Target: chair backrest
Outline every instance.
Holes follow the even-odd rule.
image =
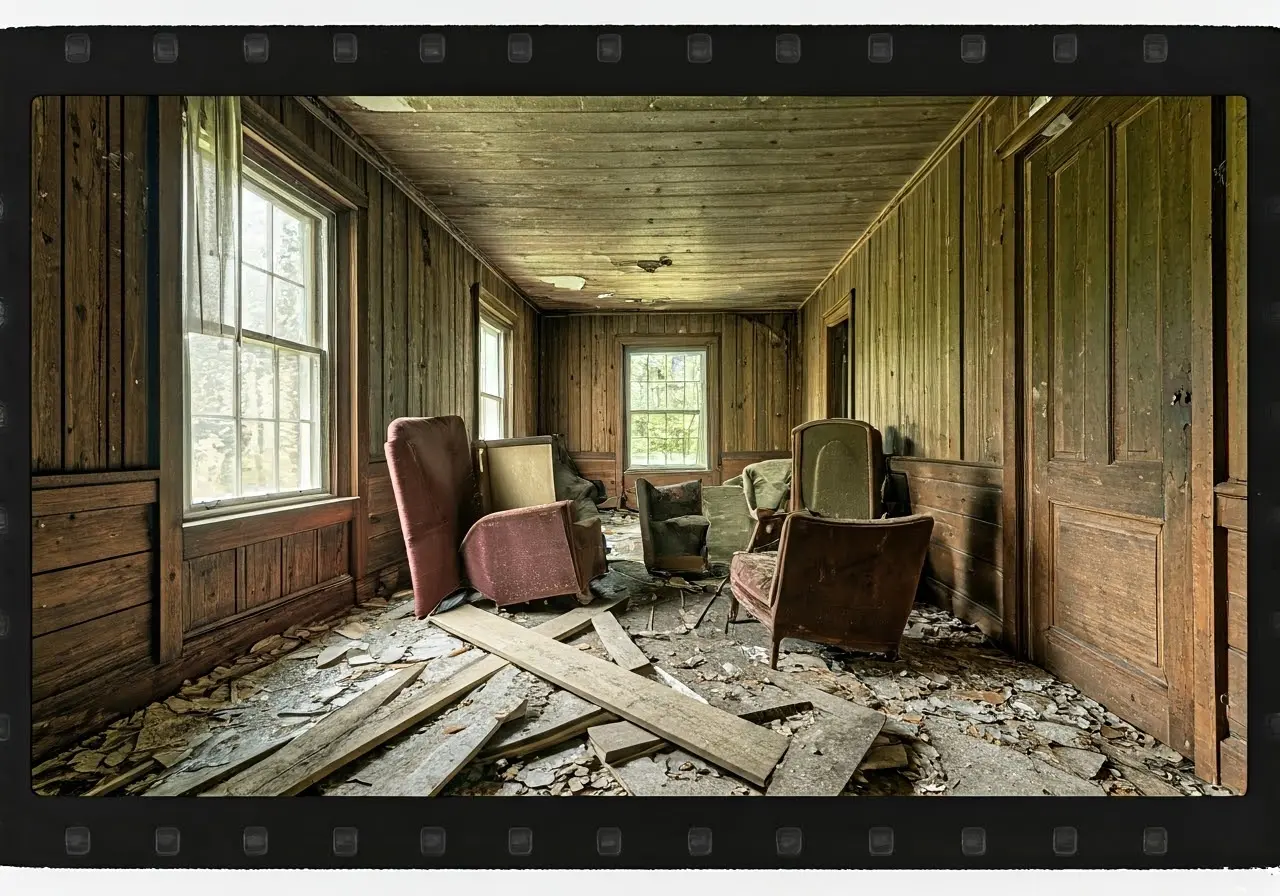
[[[428,418],[399,418],[390,424],[384,449],[405,542],[419,615],[423,615],[462,584],[462,574],[458,548],[463,536],[481,515],[480,500],[472,459],[471,445],[461,416]]]
[[[885,467],[881,433],[868,423],[839,418],[813,421],[793,428],[793,466],[790,507],[792,511],[806,510],[820,517],[855,520],[877,519],[882,513],[882,491]]]
[[[477,441],[475,445],[482,509],[485,514],[506,510],[517,509],[554,503],[557,499],[555,475],[555,446],[551,436],[532,437],[500,440]]]
[[[755,518],[757,510],[782,511],[787,510],[792,476],[792,459],[769,459],[746,465],[743,470],[742,481],[744,495],[751,515]]]
[[[639,477],[636,481],[637,509],[643,519],[662,521],[682,516],[702,514],[702,480],[694,480],[667,486],[656,486],[645,479]]]
[[[776,606],[775,617],[790,629],[811,632],[817,641],[830,639],[845,643],[896,643],[905,627],[919,585],[934,523],[932,516],[921,514],[890,519],[844,520],[819,517],[801,511],[789,515],[783,525],[771,602]]]

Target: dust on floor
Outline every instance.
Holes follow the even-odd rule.
[[[1016,660],[986,642],[981,632],[941,609],[917,604],[911,615],[900,656],[895,663],[787,638],[778,669],[790,679],[883,713],[888,721],[845,788],[845,795],[1227,795],[1229,791],[1196,779],[1191,762],[1040,668]],[[485,654],[412,615],[411,603],[374,599],[337,618],[289,630],[254,645],[250,652],[39,765],[33,772],[33,787],[43,795],[140,794],[171,778],[214,772],[257,748],[305,730],[407,665],[426,662],[425,671],[400,700],[447,678]],[[615,614],[634,643],[661,669],[715,707],[736,714],[786,703],[787,692],[769,682],[764,668],[767,640],[763,626],[745,622],[723,633],[729,595],[723,566],[704,579],[653,576],[643,568],[635,516],[607,511],[602,520],[610,548],[610,573],[592,585],[598,596],[629,598]],[[519,749],[521,734],[591,710],[586,702],[522,670],[516,676],[528,699],[525,717],[510,722],[444,790],[445,795],[759,795],[760,790],[674,748],[605,766],[583,732],[529,754]],[[465,706],[454,705],[332,774],[307,793],[352,796],[376,794],[410,770],[454,731]],[[502,616],[530,627],[576,605],[571,599],[523,605]],[[816,711],[809,709],[765,723],[785,737],[805,739],[817,730]],[[610,657],[592,628],[569,643],[606,660]],[[485,758],[504,742],[518,745],[510,755]]]

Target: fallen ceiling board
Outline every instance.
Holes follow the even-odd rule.
[[[632,641],[615,616],[611,613],[594,616],[592,623],[602,643],[612,660],[620,667],[631,672],[642,672],[652,667],[651,661]]]
[[[789,746],[766,791],[766,796],[840,796],[882,728],[883,716],[878,719],[865,718],[862,725],[848,718],[818,710],[812,723],[792,734]]]
[[[434,797],[472,760],[505,722],[523,715],[528,701],[518,690],[516,679],[519,671],[509,666],[489,679],[474,697],[471,705],[449,718],[450,724],[444,742],[430,752],[410,774],[375,791],[376,796],[395,796]]]
[[[402,706],[386,707],[344,732],[332,732],[316,737],[319,726],[298,736],[289,749],[297,758],[289,767],[276,767],[273,776],[264,779],[253,795],[270,796],[294,796],[397,736],[415,727],[472,691],[509,664],[496,656],[485,656],[460,670],[443,681],[406,700]],[[596,601],[589,605],[577,607],[531,629],[548,638],[569,638],[589,627],[594,616],[609,610],[626,598]]]
[[[664,746],[666,741],[630,722],[622,721],[609,724],[595,725],[588,729],[588,736],[601,761],[607,764],[621,763]],[[799,701],[741,713],[738,717],[755,724],[760,724],[809,710],[813,707],[809,701]]]
[[[328,742],[358,724],[396,696],[414,681],[425,667],[422,663],[399,671],[391,678],[371,688],[325,718],[304,735],[300,735],[288,745],[211,791],[210,795],[229,796],[267,795],[267,790],[282,773],[288,773],[296,763],[307,756],[312,742]]]
[[[576,650],[467,604],[431,618],[434,624],[580,696],[761,787],[787,749],[787,738],[677,693],[663,685]]]

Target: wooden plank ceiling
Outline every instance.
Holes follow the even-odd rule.
[[[973,97],[479,97],[327,97],[327,102],[358,132],[376,146],[542,309],[760,310],[797,308],[972,105]],[[557,277],[580,277],[586,282],[577,290],[550,283]],[[651,273],[637,263],[658,263]]]

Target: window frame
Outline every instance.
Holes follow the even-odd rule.
[[[720,467],[719,446],[718,408],[719,336],[708,335],[681,337],[659,336],[626,336],[617,338],[614,356],[619,359],[619,451],[617,459],[620,483],[629,474],[711,473]],[[656,466],[632,466],[630,436],[631,402],[630,357],[633,352],[659,352],[663,351],[680,352],[701,351],[705,353],[704,372],[704,420],[703,424],[704,456],[702,465]]]
[[[335,497],[339,490],[335,458],[342,448],[335,436],[337,346],[338,210],[279,169],[244,128],[242,188],[254,191],[271,203],[322,226],[312,236],[308,250],[308,272],[315,289],[311,311],[322,330],[313,346],[264,333],[240,329],[241,343],[284,349],[318,357],[319,383],[318,433],[313,461],[318,469],[320,485],[310,489],[274,492],[264,495],[244,495],[212,501],[192,502],[192,472],[193,464],[191,390],[188,348],[191,332],[184,326],[182,334],[183,370],[183,521],[198,521],[239,513],[289,507]],[[238,429],[243,418],[240,391],[240,360],[238,347],[233,372],[233,413],[230,418]],[[237,328],[223,323],[223,336],[235,337]],[[237,325],[243,322],[243,289],[237,313]],[[279,463],[279,423],[276,417],[276,459]],[[185,253],[187,233],[183,232],[179,241]],[[240,455],[237,451],[236,464],[238,484]],[[241,255],[241,272],[247,263]]]
[[[481,288],[477,288],[475,327],[475,439],[483,441],[481,430],[483,399],[487,397],[500,399],[503,434],[492,441],[514,438],[514,377],[513,372],[515,324],[509,313],[499,305],[492,296]],[[504,394],[496,397],[482,390],[483,375],[482,346],[485,327],[496,330],[501,337],[501,377]]]

